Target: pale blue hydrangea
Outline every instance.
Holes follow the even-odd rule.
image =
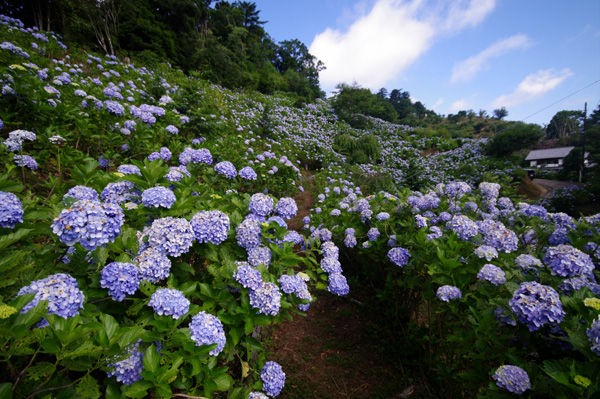
[[[346,279],[344,275],[340,273],[332,273],[328,275],[328,291],[335,295],[342,296],[346,296],[349,292],[349,286]]]
[[[589,255],[567,244],[563,244],[548,248],[542,261],[550,268],[552,275],[557,275],[563,277],[571,277],[585,275],[591,275],[594,268],[593,262]]]
[[[94,201],[84,200],[78,200],[70,207],[62,210],[51,226],[54,233],[58,235],[60,241],[69,246],[79,243],[87,250],[93,250],[98,247],[113,241],[120,234],[121,228],[124,222],[124,213],[118,205],[107,203],[99,203]]]
[[[140,175],[141,177],[141,172],[139,168],[135,165],[129,164],[123,164],[118,167],[117,170],[119,172],[126,175]]]
[[[252,180],[252,181],[257,179],[257,174],[250,166],[246,166],[239,170],[238,175],[243,179],[248,180]]]
[[[118,116],[120,116],[124,115],[124,108],[119,102],[111,100],[107,100],[105,101],[104,102],[104,106],[107,111],[112,114]]]
[[[463,182],[450,182],[445,185],[443,189],[445,195],[449,197],[456,198],[458,199],[463,197],[465,194],[469,194],[472,190],[470,184]]]
[[[178,319],[187,313],[190,306],[190,302],[181,291],[175,289],[165,288],[160,288],[153,293],[148,304],[159,316],[164,316],[162,315],[170,316],[174,319]]]
[[[250,218],[246,218],[236,229],[236,239],[239,246],[247,250],[249,250],[261,244],[262,234],[262,230],[260,225],[257,221]]]
[[[158,152],[154,152],[149,155],[147,157],[149,161],[153,161],[156,160],[161,159],[166,162],[167,162],[171,159],[172,155],[171,151],[166,147],[161,147],[159,151]]]
[[[139,192],[135,188],[134,183],[127,181],[116,182],[108,183],[101,193],[101,197],[104,202],[116,204],[120,204],[124,202],[136,202],[139,198]]]
[[[177,135],[179,132],[179,130],[176,126],[172,125],[167,125],[165,129],[166,131],[172,135]]]
[[[531,389],[531,385],[529,377],[526,371],[517,366],[511,365],[501,365],[494,373],[492,378],[496,381],[497,386],[510,392],[518,395],[522,394],[529,389]]]
[[[303,246],[304,244],[304,238],[301,234],[294,230],[290,230],[283,238],[282,241],[285,242],[289,242],[294,244],[297,245]]]
[[[237,267],[236,271],[233,276],[235,280],[245,288],[256,289],[260,288],[263,282],[260,272],[256,268],[252,267],[246,262],[237,262]]]
[[[462,297],[462,293],[459,288],[454,286],[448,285],[444,285],[437,288],[436,295],[439,300],[446,302],[453,300],[459,299]]]
[[[332,257],[323,257],[320,262],[320,266],[323,271],[329,274],[334,273],[341,273],[342,269],[340,261],[336,258]]]
[[[148,244],[153,247],[165,253],[170,256],[177,257],[188,252],[192,245],[195,238],[194,233],[190,224],[186,219],[182,218],[165,217],[154,220],[148,232]]]
[[[422,215],[418,214],[416,215],[415,216],[415,226],[419,229],[424,228],[428,226],[428,219]]]
[[[484,258],[488,261],[490,261],[498,257],[498,253],[496,249],[493,247],[486,245],[481,245],[474,250],[474,254],[478,257],[480,258]]]
[[[299,299],[308,300],[312,299],[307,285],[306,280],[302,274],[299,273],[295,275],[289,275],[285,274],[281,276],[278,280],[282,291],[286,294],[295,294]]]
[[[600,356],[600,316],[594,320],[591,325],[590,328],[586,330],[586,334],[590,343],[590,348],[596,355]]]
[[[385,221],[389,219],[390,218],[390,214],[387,212],[379,212],[376,216],[376,220],[381,221]]]
[[[275,213],[284,219],[290,219],[296,216],[298,209],[296,202],[293,198],[288,197],[280,198],[275,207]]]
[[[251,392],[248,397],[248,399],[269,399],[269,397],[263,393],[261,392]]]
[[[518,247],[518,236],[511,230],[506,228],[502,222],[487,219],[478,223],[479,231],[482,235],[484,244],[491,246],[497,249],[498,251],[506,253],[514,252]]]
[[[484,199],[488,200],[497,198],[499,194],[499,192],[501,188],[500,184],[496,183],[485,182],[481,182],[479,185],[479,189],[481,194]]]
[[[339,257],[339,249],[336,244],[332,241],[326,241],[321,244],[321,249],[323,256],[323,257],[330,258],[338,259]]]
[[[454,215],[451,220],[446,223],[446,227],[457,234],[458,237],[463,240],[468,240],[472,238],[478,234],[479,230],[477,224],[472,220],[466,216],[462,215]]]
[[[249,290],[249,294],[250,304],[253,308],[257,309],[257,313],[272,316],[276,316],[279,312],[281,304],[281,294],[277,285],[269,282],[262,282],[258,288]]]
[[[190,173],[185,166],[181,165],[180,166],[172,167],[169,168],[169,172],[163,177],[170,182],[178,182],[182,180],[182,179],[186,177],[190,177],[191,175]]]
[[[111,262],[104,267],[101,272],[100,286],[107,289],[110,295],[115,301],[120,302],[124,300],[126,295],[131,295],[135,293],[139,286],[140,278],[138,269],[135,264],[124,262]]]
[[[268,267],[270,265],[272,256],[271,251],[268,247],[262,246],[258,246],[251,248],[248,252],[248,262],[251,266],[256,267],[262,264]]]
[[[217,356],[223,349],[226,343],[226,338],[222,323],[217,317],[204,311],[202,311],[192,317],[189,327],[191,338],[197,346],[208,345],[212,345],[216,344],[217,346],[208,353],[212,356]]]
[[[172,190],[162,186],[158,186],[156,187],[148,188],[142,192],[141,199],[143,205],[150,208],[158,208],[160,207],[170,209],[176,201],[176,197]]]
[[[216,164],[215,163],[214,169],[216,173],[221,175],[229,179],[233,179],[237,176],[237,172],[235,167],[231,162],[227,161],[222,161]]]
[[[504,284],[506,281],[506,276],[504,271],[500,268],[494,265],[490,264],[486,264],[478,271],[477,278],[480,280],[488,281],[489,282],[496,286]]]
[[[137,381],[141,380],[142,378],[141,374],[143,370],[143,353],[139,349],[139,341],[127,348],[123,359],[110,364],[109,365],[110,371],[106,373],[108,377],[116,377],[117,381],[125,385],[130,385]]]
[[[274,397],[278,396],[284,387],[286,378],[286,376],[281,367],[277,362],[271,361],[267,361],[263,367],[260,374],[263,385],[263,389],[268,396]]]
[[[193,216],[190,222],[196,238],[199,243],[210,243],[215,245],[219,245],[227,239],[228,234],[230,227],[230,221],[228,216],[224,213],[218,210],[213,210],[209,211],[200,211]]]
[[[388,259],[393,263],[399,267],[403,267],[407,264],[409,259],[411,255],[407,249],[400,247],[396,247],[389,250],[387,254]]]
[[[378,237],[379,239],[380,234],[379,230],[375,227],[373,227],[369,229],[367,233],[367,238],[368,236],[369,241],[376,241]]]
[[[21,288],[18,292],[18,296],[29,294],[35,294],[34,298],[22,308],[21,313],[25,313],[32,309],[41,301],[47,301],[47,310],[48,314],[54,314],[66,319],[79,314],[79,310],[83,308],[84,296],[78,285],[77,281],[71,276],[63,273],[59,273],[32,282],[28,285]],[[43,327],[49,324],[44,318],[38,325],[38,327]]]
[[[518,267],[524,271],[535,270],[542,267],[542,263],[539,259],[532,255],[528,254],[521,254],[515,259],[515,263]]]
[[[36,170],[38,169],[38,165],[34,158],[29,155],[15,155],[14,157],[14,161],[17,166],[27,168],[31,170]]]
[[[0,228],[6,228],[13,229],[16,225],[23,222],[23,215],[24,213],[22,205],[19,199],[15,194],[7,192],[0,191]]]
[[[171,266],[171,261],[163,252],[158,249],[152,247],[148,247],[141,251],[135,259],[139,267],[140,277],[141,280],[146,280],[152,283],[157,283],[169,277]]]
[[[250,212],[256,215],[265,217],[269,215],[273,210],[274,206],[274,202],[272,198],[268,195],[261,193],[253,194],[250,200],[249,207]]]
[[[510,307],[517,317],[519,321],[527,326],[530,331],[535,331],[547,324],[552,323],[560,323],[565,315],[560,299],[559,295],[552,287],[540,284],[536,282],[525,282],[520,284],[519,288],[514,292],[512,297],[509,302]]]
[[[330,211],[330,215],[336,217],[341,215],[341,211],[338,209],[334,209]]]

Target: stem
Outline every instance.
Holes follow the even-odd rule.
[[[32,356],[29,362],[25,368],[21,371],[15,380],[15,381],[12,387],[12,392],[14,392],[21,379],[27,370],[32,364],[36,357],[39,351],[39,348]]]
[[[37,395],[41,393],[46,392],[54,391],[66,388],[73,386],[76,382],[75,380],[74,382],[62,386],[46,388],[38,391],[34,392],[25,399],[31,399],[35,397]]]
[[[185,394],[180,393],[176,393],[171,395],[173,396],[171,397],[179,397],[191,399],[207,399],[209,398],[198,396],[193,396]]]

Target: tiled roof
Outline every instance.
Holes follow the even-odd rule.
[[[533,150],[529,153],[525,159],[526,161],[535,160],[547,159],[564,158],[576,147],[570,146],[568,147],[560,147],[548,149],[537,150]]]

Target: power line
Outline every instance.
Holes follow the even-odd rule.
[[[557,104],[574,95],[600,82],[600,78],[582,88],[575,91],[565,96],[551,104],[531,114],[524,118],[523,117],[523,121],[524,121],[535,115],[536,115]]]

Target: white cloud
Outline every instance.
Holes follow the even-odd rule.
[[[466,110],[470,109],[470,103],[464,99],[460,99],[455,101],[450,105],[449,110],[450,113],[454,113],[462,110]]]
[[[497,41],[479,53],[464,60],[459,62],[453,67],[451,79],[452,83],[469,80],[475,76],[479,71],[485,67],[488,61],[492,58],[500,56],[511,50],[517,49],[521,49],[529,47],[531,43],[530,39],[526,35],[518,34],[502,40]]]
[[[559,71],[551,69],[539,70],[526,76],[512,93],[506,95],[502,95],[496,98],[493,102],[493,107],[508,107],[517,105],[543,95],[552,90],[573,74],[569,68],[565,68]]]
[[[374,90],[378,89],[394,78],[417,60],[431,47],[433,40],[437,35],[457,30],[480,23],[494,8],[495,0],[474,0],[453,2],[448,6],[449,2],[434,0],[377,0],[368,13],[361,14],[345,31],[328,28],[315,37],[310,47],[309,52],[325,63],[326,69],[321,72],[319,78],[324,89],[329,91],[339,83],[356,83]]]

